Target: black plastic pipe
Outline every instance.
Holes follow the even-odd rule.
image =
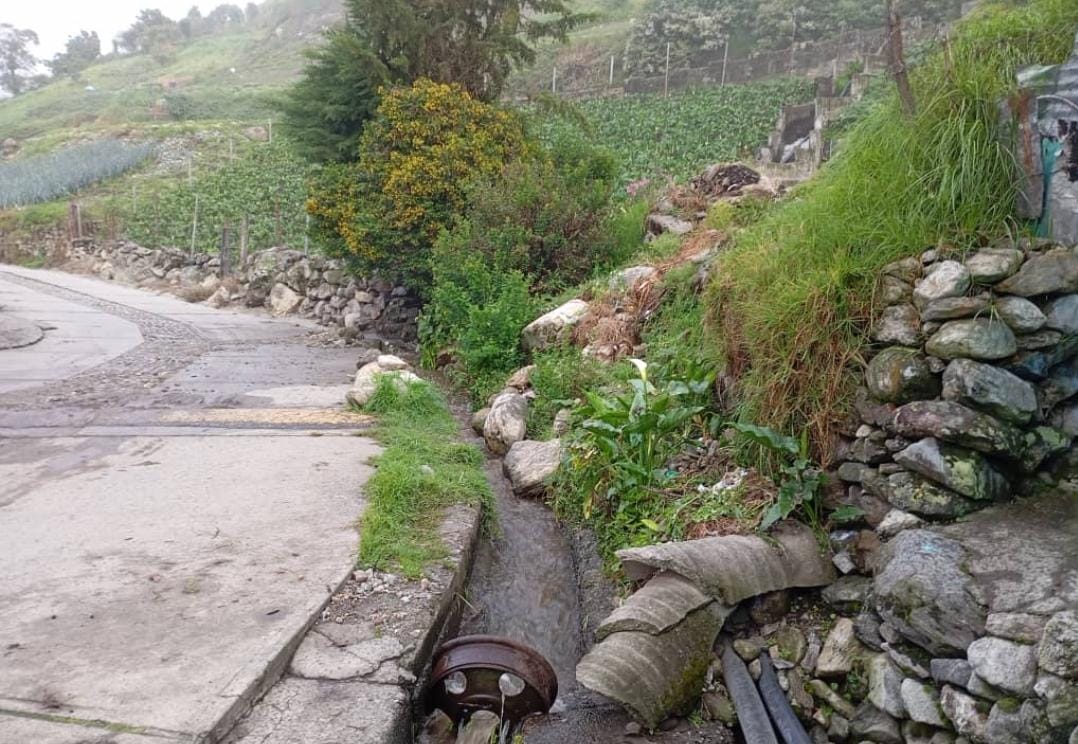
[[[745,740],[749,744],[779,744],[763,701],[750,675],[746,665],[733,649],[730,643],[724,639],[722,653],[723,677],[737,713],[737,719]]]
[[[785,744],[812,744],[812,741],[794,712],[784,692],[780,686],[769,652],[763,651],[759,657],[761,672],[758,684],[760,694],[773,722],[775,727]]]

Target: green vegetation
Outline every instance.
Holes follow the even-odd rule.
[[[132,145],[116,140],[102,140],[86,144],[73,146],[53,153],[0,164],[0,208],[29,205],[57,198],[104,179],[116,176],[137,166],[151,154],[153,147],[147,144]]]
[[[380,570],[400,569],[406,576],[417,578],[425,565],[444,556],[445,548],[436,534],[444,508],[457,504],[491,507],[492,495],[484,474],[482,453],[472,445],[459,441],[458,427],[443,398],[435,387],[425,382],[402,383],[390,376],[383,376],[374,395],[363,410],[379,416],[375,436],[385,449],[376,462],[377,469],[366,485],[368,504],[361,521],[360,562]]]
[[[738,158],[764,143],[783,105],[810,100],[813,91],[809,82],[799,79],[681,92],[669,96],[646,95],[599,99],[582,102],[579,107],[590,123],[589,138],[615,153],[622,166],[622,180],[626,183],[635,179],[668,176],[683,180],[709,164]],[[550,118],[545,121],[544,137],[556,136],[576,126],[566,119]]]
[[[129,238],[146,246],[190,246],[197,204],[196,250],[211,251],[219,246],[222,226],[228,223],[237,235],[242,221],[247,217],[251,244],[255,246],[286,245],[302,247],[306,228],[306,180],[310,166],[297,158],[286,141],[278,139],[271,143],[251,143],[234,161],[225,157],[217,168],[198,175],[190,183],[184,178],[143,182],[133,193],[119,193],[107,202],[108,212],[121,220]]]
[[[1073,0],[1037,0],[1024,7],[988,6],[960,25],[946,49],[935,54],[911,74],[919,111],[913,119],[903,116],[894,95],[854,127],[838,157],[788,201],[738,238],[734,247],[723,254],[715,273],[709,300],[716,326],[712,343],[724,350],[736,381],[742,419],[788,432],[809,429],[816,454],[826,463],[832,454],[834,437],[859,376],[857,372],[872,315],[874,280],[884,263],[936,246],[969,247],[1006,229],[1014,201],[1013,164],[998,135],[998,102],[1014,87],[1014,71],[1024,64],[1061,62],[1070,54],[1078,6]]]

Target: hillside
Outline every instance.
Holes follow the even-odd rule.
[[[80,83],[65,77],[37,90],[0,103],[0,140],[12,138],[18,141],[45,136],[48,143],[62,142],[94,127],[168,120],[233,120],[250,121],[267,117],[273,112],[271,97],[296,77],[303,64],[302,50],[316,41],[321,31],[340,17],[340,0],[268,0],[255,20],[232,31],[197,38],[162,63],[146,55],[109,56],[84,71]]]

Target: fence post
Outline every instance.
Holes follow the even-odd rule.
[[[724,51],[722,67],[721,83],[721,87],[725,87],[727,76],[727,70],[729,46],[729,36],[727,36],[724,43]]]
[[[664,97],[669,97],[669,79],[670,67],[671,43],[667,41],[666,50],[665,75],[664,78]]]
[[[225,221],[222,227],[222,231],[221,240],[219,248],[219,269],[222,280],[231,274],[231,251],[230,228],[228,221]]]
[[[241,221],[240,234],[240,265],[241,269],[246,267],[248,258],[249,244],[249,216],[245,213]]]
[[[613,87],[614,80],[615,56],[611,55],[610,61],[609,80],[609,86]]]
[[[552,84],[551,89],[553,94],[557,94],[557,70],[556,65],[553,67],[552,78]]]
[[[194,256],[196,249],[196,241],[198,222],[199,200],[199,195],[196,193],[194,208],[191,237],[190,255]]]

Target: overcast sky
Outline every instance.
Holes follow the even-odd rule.
[[[106,53],[112,50],[111,40],[133,23],[138,11],[144,8],[158,8],[174,20],[184,16],[192,5],[200,5],[204,10],[211,9],[225,0],[200,3],[194,0],[4,0],[0,5],[0,23],[9,23],[18,28],[28,28],[36,31],[42,43],[33,52],[38,58],[49,59],[63,48],[68,37],[78,34],[81,30],[96,31],[101,39],[102,52]]]

